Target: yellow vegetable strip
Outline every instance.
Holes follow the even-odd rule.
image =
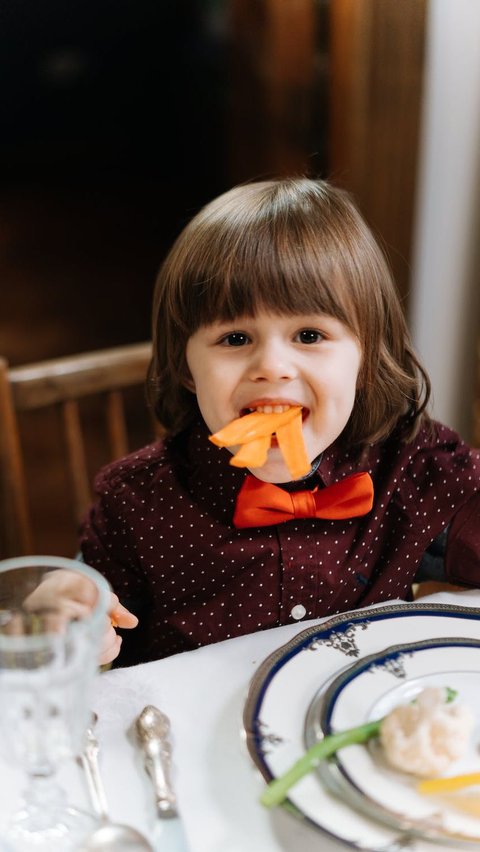
[[[277,428],[276,434],[279,447],[281,451],[285,462],[293,479],[297,479],[307,474],[311,470],[311,465],[307,455],[303,439],[302,422],[301,410],[296,417],[288,423]]]
[[[279,427],[294,419],[301,410],[301,406],[293,406],[280,413],[273,413],[253,412],[243,417],[237,418],[209,437],[214,444],[220,447],[226,447],[244,444],[261,437],[271,436]]]
[[[271,436],[266,436],[255,439],[243,444],[240,449],[230,460],[231,465],[239,467],[246,467],[253,468],[260,467],[266,462],[268,453],[271,443]]]
[[[434,794],[455,791],[471,785],[480,784],[480,773],[471,773],[462,775],[425,780],[417,784],[417,792],[424,794]]]

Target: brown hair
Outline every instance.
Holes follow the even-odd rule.
[[[173,435],[188,425],[198,413],[195,395],[184,386],[189,377],[185,355],[187,340],[199,327],[217,321],[228,321],[263,309],[282,315],[325,313],[343,322],[359,339],[363,353],[355,404],[343,436],[349,442],[361,445],[383,439],[402,421],[404,439],[411,439],[417,430],[430,396],[430,383],[411,346],[405,320],[385,256],[347,193],[324,181],[299,178],[252,183],[236,187],[205,206],[182,231],[167,256],[158,274],[153,303],[153,358],[149,369],[148,394],[158,420]]]

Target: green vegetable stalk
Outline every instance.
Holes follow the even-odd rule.
[[[308,749],[304,755],[299,759],[281,776],[268,783],[260,798],[260,803],[267,807],[271,807],[281,804],[286,797],[289,790],[302,778],[318,766],[321,761],[333,755],[338,750],[348,745],[365,743],[370,739],[379,735],[384,716],[382,719],[369,722],[334,734],[328,735]],[[448,687],[445,690],[445,702],[449,703],[453,701],[457,694],[455,690]]]
[[[321,761],[331,756],[338,750],[348,745],[364,743],[373,737],[378,735],[380,731],[381,720],[377,720],[327,736],[309,748],[303,756],[298,760],[281,776],[273,780],[267,785],[260,798],[260,803],[267,807],[275,806],[282,803],[291,787],[295,785],[300,779],[318,766]]]

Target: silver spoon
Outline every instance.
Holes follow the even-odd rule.
[[[154,787],[158,817],[162,818],[178,816],[176,798],[170,779],[171,757],[171,748],[169,740],[170,722],[167,716],[153,705],[147,705],[136,719],[135,725],[138,738],[143,749],[146,769],[151,778]]]
[[[108,815],[108,809],[104,786],[99,772],[98,759],[99,745],[91,726],[86,733],[86,741],[84,749],[79,759],[85,771],[92,803],[95,811],[101,823],[87,839],[79,852],[154,852],[153,847],[142,834],[132,827],[111,822]],[[92,724],[96,722],[97,715],[93,713]]]

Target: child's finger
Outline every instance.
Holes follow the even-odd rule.
[[[130,629],[136,627],[138,623],[138,618],[119,602],[118,597],[112,593],[111,607],[109,613],[113,626]]]
[[[119,654],[123,638],[118,635],[109,622],[108,621],[108,626],[102,638],[99,654],[99,664],[104,665],[113,661]]]

